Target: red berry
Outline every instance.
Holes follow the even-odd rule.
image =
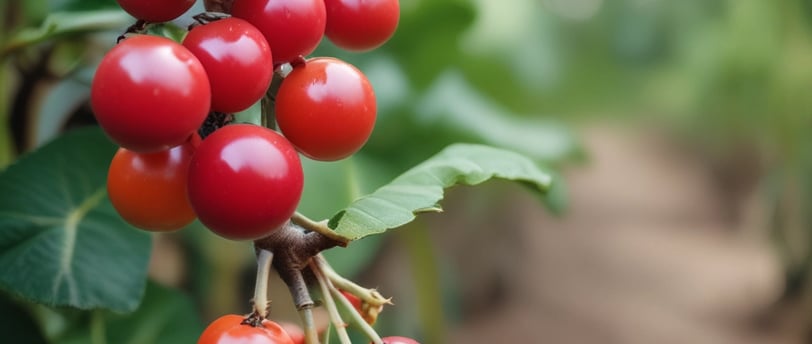
[[[355,295],[343,290],[340,290],[341,294],[348,300],[359,314],[363,314],[362,306],[361,304],[361,300],[356,296]]]
[[[180,16],[193,6],[196,0],[116,0],[124,10],[135,18],[144,20],[150,22],[163,22],[172,20]]]
[[[326,23],[326,13],[324,0],[240,0],[234,2],[232,9],[232,15],[246,20],[258,28],[266,38],[273,52],[274,64],[281,64],[309,54],[317,47],[323,37]]]
[[[279,324],[288,334],[292,340],[293,344],[305,344],[305,334],[301,327],[296,324],[288,322],[279,322]]]
[[[347,50],[356,51],[364,51],[376,48],[386,42],[394,33],[397,27],[400,13],[398,0],[324,0],[326,6],[327,20],[325,35],[337,46]]]
[[[275,107],[277,122],[281,131],[300,152],[313,159],[329,161],[343,159],[355,153],[366,143],[374,127],[376,116],[376,102],[373,88],[365,76],[352,65],[334,58],[313,58],[303,65],[296,66],[293,70],[283,81],[277,94]]]
[[[391,336],[382,338],[383,344],[420,344],[420,343],[413,339],[405,337],[397,336]]]
[[[176,230],[189,224],[196,218],[187,197],[187,181],[189,164],[195,148],[193,141],[185,144],[162,152],[141,154],[120,148],[112,159],[108,172],[107,189],[111,203],[123,219],[134,226],[147,230],[160,231]]]
[[[199,59],[206,71],[211,85],[211,106],[214,111],[229,113],[243,111],[262,98],[269,86],[273,75],[273,61],[270,47],[260,31],[248,22],[238,18],[230,17],[193,28],[183,41],[183,45],[187,48]]]
[[[91,85],[91,106],[100,125],[111,139],[120,146],[136,152],[157,152],[182,144],[200,127],[209,112],[211,92],[208,78],[202,65],[194,55],[181,45],[166,38],[154,36],[136,35],[124,40],[108,52],[99,65]]]
[[[214,232],[226,238],[236,240],[254,240],[265,236],[285,223],[295,211],[301,196],[303,185],[303,171],[298,155],[292,145],[283,137],[272,130],[259,126],[247,124],[232,124],[217,130],[202,141],[192,159],[189,172],[189,199],[194,210],[201,222]]]
[[[295,344],[292,340],[280,325],[267,319],[263,320],[260,327],[255,327],[249,324],[241,324],[245,317],[237,315],[224,315],[211,323],[204,331],[198,340],[197,344]]]

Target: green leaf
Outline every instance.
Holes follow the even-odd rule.
[[[204,327],[190,298],[178,291],[153,283],[149,283],[142,303],[136,311],[127,315],[122,315],[98,311],[91,315],[87,325],[57,341],[61,344],[68,344],[91,343],[102,335],[106,343],[133,344],[147,343],[160,344],[168,344],[195,343],[202,332]]]
[[[121,220],[107,198],[105,185],[107,166],[116,149],[97,127],[75,131],[65,135],[17,161],[0,174],[0,287],[30,300],[49,305],[70,306],[82,309],[105,308],[120,312],[128,312],[136,308],[143,293],[152,238],[147,233],[133,229]]]
[[[392,182],[357,200],[331,218],[328,225],[340,235],[350,240],[356,240],[369,235],[382,233],[389,229],[398,227],[412,221],[417,213],[442,211],[438,203],[443,197],[444,189],[458,184],[473,185],[479,184],[493,178],[499,178],[521,182],[542,193],[546,192],[552,184],[552,176],[541,169],[530,159],[517,153],[484,145],[456,144],[451,146],[396,178]]]
[[[72,113],[73,113],[86,102],[90,94],[90,87],[85,83],[75,78],[66,78],[59,81],[45,91],[46,95],[39,101],[40,105],[36,116],[33,136],[35,141],[36,147],[55,137],[68,121]]]
[[[444,127],[468,134],[487,144],[506,148],[520,152],[540,161],[555,162],[576,156],[580,153],[581,148],[573,133],[562,124],[537,118],[528,119],[529,116],[518,116],[490,101],[488,97],[473,89],[460,72],[455,70],[448,70],[439,77],[419,102],[417,120],[424,127]]]
[[[101,10],[97,11],[75,12],[58,12],[50,14],[45,20],[39,28],[29,28],[22,30],[15,35],[2,47],[0,47],[0,58],[15,50],[62,36],[68,35],[103,31],[110,30],[118,30],[126,27],[132,23],[133,19],[123,11],[119,10]]]

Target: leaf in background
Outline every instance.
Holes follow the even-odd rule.
[[[460,48],[460,38],[463,34],[473,23],[477,15],[476,8],[470,1],[460,0],[444,1],[428,0],[409,2],[408,6],[404,3],[401,8],[401,16],[397,32],[384,46],[405,70],[414,85],[419,89],[427,85],[449,66],[455,65],[465,57]]]
[[[90,89],[88,85],[74,78],[65,78],[56,83],[54,86],[47,90],[47,95],[41,100],[39,109],[37,113],[33,136],[34,143],[34,147],[39,146],[57,136],[69,119],[70,115],[74,113],[80,106],[86,102],[90,94]]]
[[[27,343],[32,344],[47,343],[38,325],[29,312],[12,300],[4,295],[0,294],[0,332],[4,338],[13,338],[16,343]]]
[[[136,311],[127,315],[119,315],[108,312],[97,313],[91,316],[91,325],[82,327],[79,331],[72,333],[58,341],[59,344],[70,344],[89,343],[93,342],[93,326],[103,326],[103,330],[98,332],[106,335],[106,343],[129,344],[151,343],[156,344],[172,344],[195,343],[202,332],[204,327],[190,298],[178,291],[153,283],[149,283],[142,303]],[[93,320],[101,324],[92,324]]]
[[[389,170],[379,162],[368,158],[362,153],[358,153],[349,158],[333,162],[324,162],[303,158],[302,163],[305,175],[305,182],[302,199],[297,210],[309,217],[319,219],[327,218],[334,213],[335,209],[340,208],[360,197],[373,191],[395,177],[397,173]]]
[[[517,116],[489,101],[486,96],[479,93],[470,86],[459,72],[447,71],[438,78],[419,103],[417,121],[424,127],[444,126],[457,131],[465,132],[487,144],[503,147],[526,154],[537,160],[552,162],[563,160],[576,154],[580,148],[573,134],[562,124],[536,119],[527,119]]]
[[[132,24],[132,18],[124,12],[120,10],[100,10],[96,11],[76,12],[59,12],[50,14],[38,28],[27,28],[20,31],[9,39],[4,46],[0,47],[0,58],[15,50],[65,35],[95,32],[110,30],[119,30]]]
[[[118,4],[114,1],[108,0],[47,0],[51,11],[82,11],[106,9],[120,8]]]
[[[329,226],[340,235],[353,241],[369,235],[382,233],[389,229],[398,227],[413,220],[416,213],[437,211],[441,210],[438,203],[443,197],[444,189],[458,184],[475,185],[493,178],[498,178],[522,182],[542,193],[547,191],[552,183],[551,175],[541,169],[530,159],[517,153],[488,146],[468,144],[456,144],[448,147],[436,155],[402,174],[390,183],[355,201],[348,207],[340,211],[330,219]]]
[[[0,287],[30,300],[49,305],[70,306],[82,309],[105,308],[120,312],[129,312],[136,308],[143,293],[152,238],[146,233],[132,228],[122,221],[106,197],[105,181],[109,161],[116,149],[98,128],[86,128],[69,133],[23,157],[0,174]]]

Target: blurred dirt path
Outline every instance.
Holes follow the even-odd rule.
[[[437,217],[432,220],[436,225],[484,228],[462,239],[452,231],[434,231],[443,255],[453,261],[461,279],[467,281],[463,287],[464,323],[451,331],[451,343],[795,343],[791,337],[756,330],[755,322],[779,296],[783,286],[780,264],[765,241],[740,229],[745,220],[730,217],[732,204],[727,204],[708,167],[699,159],[680,150],[654,133],[613,127],[594,127],[583,131],[589,163],[568,170],[565,178],[570,190],[571,208],[564,218],[555,218],[540,210],[537,202],[525,193],[511,192],[511,200],[518,196],[518,202],[504,202],[498,218],[475,217],[476,206],[465,201],[467,190],[453,193],[445,214],[467,215]],[[499,238],[492,235],[491,226],[499,226]],[[473,255],[469,247],[487,247]]]

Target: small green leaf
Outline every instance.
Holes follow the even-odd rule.
[[[116,149],[98,128],[76,130],[23,157],[0,174],[0,287],[30,300],[49,305],[70,306],[82,309],[105,308],[120,312],[132,311],[137,307],[144,289],[151,239],[147,233],[133,229],[122,221],[106,197],[105,181],[109,161]]]
[[[438,203],[443,197],[444,189],[458,184],[473,185],[479,184],[493,178],[498,178],[522,182],[540,192],[546,192],[552,184],[552,178],[550,174],[542,170],[530,159],[517,153],[484,145],[456,144],[451,146],[396,178],[390,183],[355,201],[348,207],[340,211],[330,219],[328,225],[340,235],[350,240],[356,240],[369,235],[378,234],[411,222],[417,213],[442,211]]]

